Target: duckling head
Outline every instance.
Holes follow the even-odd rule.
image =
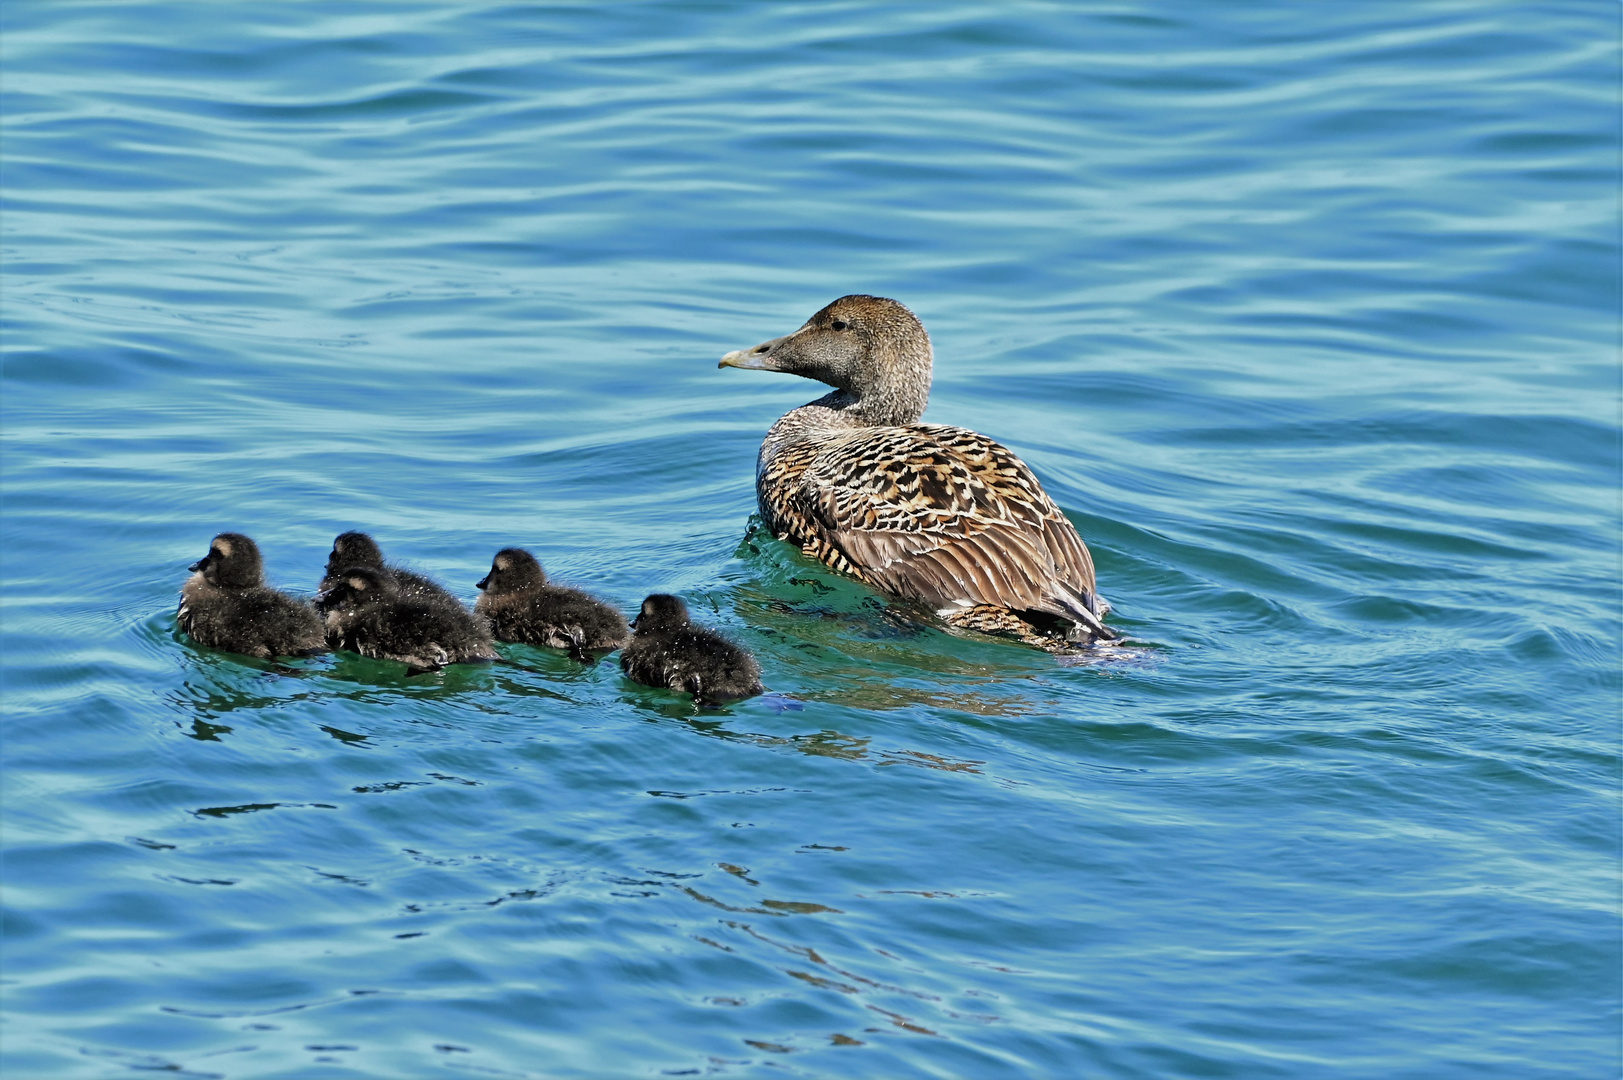
[[[679,629],[689,624],[689,613],[684,601],[674,595],[664,594],[652,594],[645,599],[638,615],[630,624],[633,629],[643,632],[658,632]]]
[[[374,604],[386,602],[398,596],[398,590],[392,578],[371,567],[355,566],[342,570],[336,583],[315,598],[315,606],[323,613],[344,609],[355,610]]]
[[[335,538],[325,569],[328,574],[350,567],[363,567],[382,569],[384,562],[380,548],[369,534],[358,531],[346,531]]]
[[[501,550],[495,555],[490,572],[475,585],[492,596],[516,592],[545,584],[547,579],[545,573],[538,560],[529,552],[521,548],[512,547]]]
[[[845,295],[819,310],[796,332],[724,355],[717,366],[792,373],[844,390],[847,400],[831,403],[874,424],[899,425],[917,422],[927,405],[934,357],[929,338],[919,319],[906,307],[893,299],[864,295]]]
[[[246,535],[237,533],[220,533],[213,538],[208,554],[188,568],[194,572],[201,572],[209,584],[224,588],[247,588],[261,585],[263,581],[262,557],[255,542]]]

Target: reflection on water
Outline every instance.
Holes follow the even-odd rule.
[[[874,750],[871,737],[854,736],[831,730],[785,736],[733,730],[719,720],[677,715],[668,718],[681,721],[691,730],[707,737],[773,750],[798,752],[809,756],[885,765],[903,764],[952,772],[976,773],[984,761],[962,760],[915,750]],[[669,792],[651,792],[652,794],[673,795]]]
[[[240,710],[261,711],[293,702],[306,701],[320,696],[318,692],[306,688],[298,681],[298,676],[282,672],[266,671],[256,677],[223,670],[199,673],[211,677],[206,679],[187,679],[165,698],[170,707],[188,716],[197,714],[204,718],[218,718]],[[285,681],[288,694],[278,695],[256,692],[268,688],[281,688],[271,680]]]
[[[881,995],[880,1000],[889,1001],[883,995],[897,995],[927,1003],[940,1003],[943,999],[938,995],[869,977],[833,962],[813,948],[779,940],[745,923],[728,920],[721,924],[729,929],[802,962],[809,963],[826,975],[787,967],[778,969],[789,977],[817,987],[851,995]],[[934,1036],[938,1033],[922,1026],[907,1014],[890,1010],[870,1001],[864,1003],[864,1007],[884,1017],[897,1027],[920,1034]],[[698,938],[705,943],[717,948],[728,948],[720,943]]]
[[[320,729],[337,740],[347,745],[366,745],[370,736],[347,731],[328,725],[320,725]]]
[[[572,700],[545,671],[534,672],[526,665],[453,665],[435,672],[406,676],[404,664],[366,658],[339,652],[324,663],[306,662],[303,666],[292,667],[221,654],[193,657],[195,674],[165,696],[171,708],[215,718],[240,710],[260,711],[281,706],[335,701],[390,702],[404,691],[411,699],[449,702],[462,701],[476,709],[500,708],[491,695]],[[569,661],[576,674],[581,666]]]
[[[229,733],[233,730],[230,726],[213,724],[201,719],[193,720],[191,728],[184,732],[189,737],[202,741],[211,741],[218,742],[220,735]],[[178,721],[176,726],[180,726]]]
[[[277,809],[283,807],[294,807],[307,806],[315,808],[333,810],[338,808],[332,804],[314,803],[307,804],[291,803],[254,803],[234,806],[208,807],[195,810],[194,814],[200,817],[210,817],[219,818]]]

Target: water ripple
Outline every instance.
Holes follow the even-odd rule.
[[[4,614],[7,1072],[30,1077],[128,1069],[195,1075],[755,1075],[1585,1077],[1617,1072],[1618,481],[1616,20],[1592,5],[1381,4],[1307,9],[728,3],[203,5],[147,0],[8,6],[5,33],[0,435]],[[720,353],[788,331],[829,298],[857,290],[899,296],[922,315],[937,349],[931,420],[982,429],[1025,456],[1089,542],[1128,645],[1075,663],[933,628],[761,534],[752,522],[754,452],[772,419],[819,392],[799,382],[715,370]],[[176,590],[211,533],[255,534],[276,585],[312,592],[334,533],[358,527],[468,601],[498,547],[531,545],[554,575],[631,610],[651,590],[675,591],[761,657],[771,695],[713,710],[542,648],[504,647],[504,664],[421,677],[348,655],[269,665],[197,649],[175,629]]]

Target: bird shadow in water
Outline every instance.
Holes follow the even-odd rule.
[[[785,736],[737,730],[728,725],[726,716],[697,714],[675,715],[663,714],[660,720],[649,717],[649,722],[658,723],[668,720],[679,722],[699,736],[753,746],[777,753],[794,753],[883,767],[901,765],[950,772],[979,775],[984,761],[958,758],[915,750],[874,748],[871,737],[853,735],[830,729]]]

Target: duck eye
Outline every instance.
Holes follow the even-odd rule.
[[[848,324],[841,320],[836,319],[831,324],[831,328],[836,331],[843,331],[848,328]]]

